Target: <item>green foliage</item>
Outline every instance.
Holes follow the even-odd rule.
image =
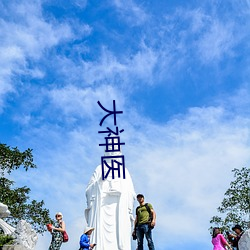
[[[12,236],[8,235],[0,234],[0,247],[2,247],[4,245],[12,245],[14,242],[14,240]]]
[[[234,180],[230,184],[230,188],[225,192],[225,196],[221,204],[217,209],[219,213],[223,214],[223,218],[219,216],[213,216],[210,221],[210,223],[223,229],[221,231],[230,231],[233,225],[238,224],[242,226],[243,228],[247,228],[249,222],[250,210],[250,168],[243,167],[242,169],[235,169],[231,171],[234,173]]]
[[[36,166],[33,162],[33,158],[32,151],[31,149],[28,149],[23,152],[20,152],[17,147],[11,149],[10,147],[5,144],[0,144],[0,163],[1,169],[0,169],[2,176],[4,175],[4,171],[7,171],[8,174],[17,169],[23,166],[26,171],[30,168],[36,168]]]
[[[23,167],[26,171],[30,168],[35,168],[36,166],[33,162],[32,150],[29,149],[21,153],[16,147],[12,149],[4,144],[0,144],[0,161],[1,173],[2,177],[0,177],[0,202],[6,204],[11,212],[11,217],[5,219],[10,225],[15,226],[19,220],[23,219],[32,225],[36,232],[41,233],[46,231],[45,225],[52,221],[49,215],[49,210],[43,207],[45,202],[43,201],[30,200],[29,194],[31,189],[26,186],[21,187],[17,188],[14,188],[14,182],[4,177],[5,173],[10,174],[13,170],[17,170],[18,168]]]

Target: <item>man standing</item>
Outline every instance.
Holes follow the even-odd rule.
[[[231,229],[237,234],[235,235],[232,234],[232,235],[234,238],[234,242],[236,246],[236,249],[238,250],[239,248],[238,243],[241,237],[244,232],[240,225],[236,225]]]
[[[138,201],[140,205],[136,208],[136,216],[134,226],[134,230],[133,235],[136,235],[138,243],[138,250],[143,250],[143,242],[144,236],[145,234],[148,244],[148,246],[149,250],[155,250],[154,245],[152,238],[152,229],[154,228],[156,220],[156,214],[151,204],[149,203],[145,203],[144,201],[144,197],[142,194],[138,194],[137,197],[137,201]]]

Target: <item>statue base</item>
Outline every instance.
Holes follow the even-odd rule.
[[[0,250],[26,250],[24,246],[20,245],[7,245],[0,247]]]

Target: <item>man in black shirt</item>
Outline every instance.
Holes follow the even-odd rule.
[[[240,239],[244,232],[240,225],[235,225],[232,229],[236,234],[237,235],[231,234],[232,235],[234,239],[233,244],[236,248],[238,250],[239,250],[239,248],[238,243]]]

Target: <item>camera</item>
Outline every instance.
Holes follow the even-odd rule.
[[[133,231],[132,236],[133,240],[136,240],[137,238],[136,233],[137,232]]]

